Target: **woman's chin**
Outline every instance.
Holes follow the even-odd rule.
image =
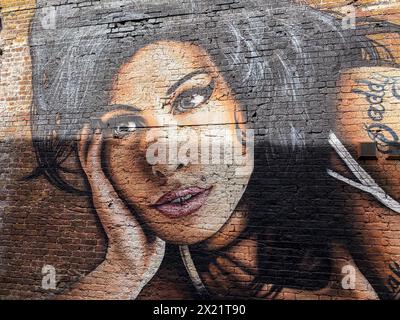
[[[221,228],[211,229],[204,229],[199,226],[197,227],[185,225],[181,225],[178,223],[170,223],[162,225],[152,225],[150,222],[149,224],[154,234],[166,242],[171,244],[180,245],[193,245],[204,241],[208,239],[214,235]]]
[[[143,220],[149,229],[157,236],[166,242],[177,245],[193,245],[205,241],[214,235],[224,226],[231,216],[231,212],[229,206],[213,208],[212,206],[204,206],[199,210],[190,214],[181,216],[171,215],[156,209],[138,210]],[[215,214],[219,211],[219,215]]]

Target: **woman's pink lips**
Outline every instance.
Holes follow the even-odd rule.
[[[200,209],[205,203],[208,196],[211,191],[212,187],[206,189],[198,187],[189,187],[187,188],[169,192],[162,196],[156,203],[150,206],[156,209],[163,214],[171,218],[178,218],[190,215]],[[189,199],[185,200],[185,197]],[[176,201],[173,203],[171,202]]]

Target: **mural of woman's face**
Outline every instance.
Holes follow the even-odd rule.
[[[112,135],[104,140],[103,160],[107,163],[108,175],[122,199],[127,202],[153,232],[166,241],[178,244],[193,244],[207,239],[216,233],[230,218],[246,187],[253,169],[252,154],[243,144],[244,116],[227,83],[207,53],[198,46],[182,42],[164,41],[151,44],[142,48],[121,67],[114,80],[110,104],[115,107],[101,117],[102,122],[112,129]],[[235,156],[241,158],[241,164]]]

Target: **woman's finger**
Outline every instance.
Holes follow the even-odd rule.
[[[206,287],[207,288],[217,292],[218,288],[215,282],[211,276],[208,272],[203,272],[202,274],[201,272],[201,277],[202,281]]]
[[[239,280],[230,273],[225,272],[220,266],[221,265],[216,263],[214,264],[210,264],[209,268],[209,272],[212,277],[218,286],[219,290],[224,290],[224,294],[226,295],[238,297],[243,296],[251,296],[255,293],[252,289],[251,283],[244,283]]]
[[[78,153],[81,165],[87,175],[86,169],[86,165],[87,151],[89,145],[91,133],[90,135],[90,128],[88,124],[85,124],[82,129],[80,133],[79,141],[78,146]]]
[[[218,291],[228,292],[232,288],[231,283],[227,277],[222,273],[214,263],[210,263],[208,269],[209,273],[213,280],[214,284],[214,288]]]
[[[264,283],[266,284],[262,284],[258,291],[254,294],[256,298],[269,300],[282,299],[286,295],[292,295],[292,300],[294,296],[295,298],[296,290],[292,289],[288,289],[273,285],[274,284],[270,284]]]
[[[216,263],[219,268],[226,274],[230,281],[234,283],[238,286],[242,288],[247,288],[247,289],[251,287],[254,280],[255,280],[255,276],[250,274],[244,269],[240,267],[229,259],[220,256],[216,258]]]
[[[143,244],[146,238],[142,229],[134,216],[119,197],[111,183],[104,173],[101,165],[102,151],[102,144],[103,140],[100,128],[96,130],[93,135],[90,135],[88,127],[85,127],[82,136],[83,139],[80,145],[79,153],[83,160],[85,172],[87,176],[92,192],[93,202],[103,226],[111,242],[118,242],[120,247],[124,243],[128,246],[133,243],[137,246]],[[85,157],[85,150],[87,149],[86,160]]]

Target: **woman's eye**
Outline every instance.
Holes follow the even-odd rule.
[[[214,82],[206,87],[200,88],[194,88],[186,91],[177,96],[174,100],[172,104],[172,110],[174,114],[179,114],[187,112],[200,106],[208,102],[214,90]]]
[[[128,133],[132,132],[136,130],[136,123],[132,122],[127,122],[129,123],[122,123],[117,126],[115,130],[116,130],[117,133]]]
[[[143,127],[144,127],[144,123],[141,119],[140,117],[130,117],[127,119],[128,118],[122,119],[116,119],[113,126],[114,135],[120,137],[122,137],[137,131],[138,128]]]

